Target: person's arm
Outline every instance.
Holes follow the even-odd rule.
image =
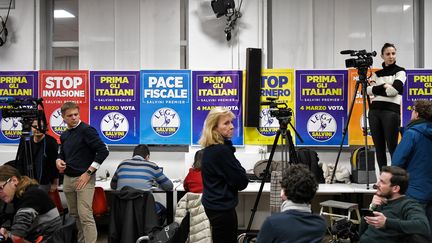
[[[159,184],[160,188],[166,191],[170,191],[173,190],[173,186],[174,188],[172,181],[164,174],[160,168],[159,167],[158,172],[156,179],[156,182]]]
[[[398,144],[392,157],[392,166],[397,166],[403,168],[407,168],[409,162],[413,152],[414,152],[415,148],[415,134],[413,131],[407,130],[402,138],[402,139],[399,144]]]
[[[384,226],[388,229],[392,229],[401,232],[408,235],[413,234],[425,235],[429,235],[430,231],[428,221],[426,214],[421,205],[413,201],[406,203],[402,209],[403,219],[387,218]]]
[[[220,161],[219,161],[224,168],[223,169],[224,174],[223,175],[226,181],[231,187],[235,188],[240,191],[246,188],[249,182],[249,180],[246,174],[246,170],[242,167],[240,163],[233,154],[228,147],[224,146],[223,145],[223,149],[218,153],[220,157]]]
[[[96,152],[96,156],[95,157],[94,162],[100,165],[102,164],[109,154],[109,151],[106,144],[102,141],[100,137],[95,128],[94,128],[90,126],[85,131],[84,135],[84,139],[86,143],[92,150]],[[99,168],[94,168],[97,169]]]
[[[50,191],[54,191],[57,188],[59,180],[59,172],[56,165],[56,161],[58,154],[58,145],[55,139],[51,137],[50,141],[49,143],[47,139],[47,146],[49,146],[50,147],[46,149],[47,153],[47,157],[46,166],[47,164],[46,170],[48,170],[48,175],[50,176],[49,180],[51,184],[51,188]],[[48,137],[45,138],[48,139]]]
[[[21,207],[23,208],[19,208],[17,212],[14,216],[13,223],[10,230],[11,238],[13,242],[24,242],[24,238],[30,233],[30,231],[34,226],[35,220],[38,216],[38,212],[33,208],[29,207]],[[27,200],[25,199],[23,198],[23,200]]]
[[[111,180],[110,185],[111,189],[117,189],[118,175],[118,171],[122,163],[120,163],[120,164],[117,168]]]

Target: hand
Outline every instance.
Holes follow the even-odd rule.
[[[388,97],[393,97],[397,95],[398,93],[398,91],[393,87],[389,85],[388,86],[385,90],[386,93]]]
[[[82,174],[77,181],[76,188],[78,190],[82,189],[86,186],[89,181],[91,177],[91,175],[90,175],[86,172]]]
[[[376,195],[374,195],[372,199],[372,200],[371,204],[378,205],[376,206],[383,205],[387,204],[387,199],[383,197]]]
[[[1,241],[6,241],[8,238],[7,230],[6,229],[2,227],[1,229],[0,227],[0,235],[4,236],[3,237],[3,240]]]
[[[52,183],[50,187],[50,192],[55,192],[53,191],[57,190],[58,186],[57,184],[53,183]]]
[[[364,217],[365,220],[367,224],[368,224],[375,227],[376,228],[384,228],[385,226],[386,221],[386,217],[380,212],[375,211],[373,212],[375,216],[376,217],[370,217],[368,216]]]
[[[60,173],[64,173],[64,171],[66,168],[66,164],[64,160],[58,159],[56,161],[56,166]]]

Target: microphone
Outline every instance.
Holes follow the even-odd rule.
[[[0,97],[0,103],[11,103],[15,101],[15,98],[13,97]]]
[[[264,101],[259,103],[261,104],[259,105],[270,105],[275,102],[268,101]]]
[[[357,52],[353,50],[343,50],[339,53],[342,54],[351,54]]]

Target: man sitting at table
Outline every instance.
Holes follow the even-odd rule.
[[[120,190],[125,186],[129,186],[137,189],[146,190],[151,190],[154,186],[158,186],[165,191],[169,191],[173,189],[173,183],[163,172],[161,168],[155,163],[149,160],[150,152],[147,146],[141,143],[134,148],[133,156],[131,159],[127,159],[121,162],[117,168],[111,181],[110,185],[112,189]],[[162,204],[156,202],[156,211],[161,218],[166,210]]]
[[[322,242],[326,231],[326,223],[324,218],[319,215],[312,214],[310,204],[315,195],[318,188],[318,184],[313,175],[304,165],[299,164],[290,166],[284,173],[281,183],[281,197],[283,201],[281,208],[281,213],[273,215],[267,218],[263,224],[257,238],[257,243],[278,242]]]
[[[370,207],[373,211],[374,216],[365,216],[360,228],[361,237],[359,242],[383,242],[388,243],[395,242],[428,242],[427,238],[429,234],[429,224],[422,206],[415,200],[405,196],[408,185],[408,181],[409,177],[407,172],[401,168],[393,166],[384,166],[382,170],[381,174],[377,183],[377,190],[374,196]]]

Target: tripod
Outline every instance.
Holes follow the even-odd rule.
[[[290,159],[289,164],[297,164],[298,162],[297,156],[292,137],[290,133],[287,129],[288,123],[303,144],[303,141],[301,137],[290,122],[290,117],[277,117],[280,126],[276,133],[269,158],[265,169],[263,175],[259,190],[253,207],[251,210],[251,215],[246,231],[245,235],[238,237],[244,237],[243,240],[245,240],[252,236],[250,232],[253,221],[260,199],[266,179],[270,177],[270,169],[279,139],[282,134],[282,139],[281,143],[282,147],[282,171],[284,171],[285,167],[288,163],[288,156],[287,152],[289,151],[289,157]]]
[[[23,117],[22,123],[23,127],[19,145],[15,161],[16,166],[18,170],[22,175],[26,175],[31,178],[35,178],[34,172],[34,168],[33,157],[30,139],[30,133],[32,120],[24,118]]]
[[[365,66],[366,67],[361,67],[357,68],[359,76],[359,80],[356,83],[353,97],[350,106],[347,120],[345,126],[343,130],[343,134],[341,142],[339,148],[337,156],[330,183],[333,183],[342,148],[347,132],[353,109],[355,103],[356,95],[360,85],[361,85],[362,100],[363,108],[363,123],[364,125],[363,132],[365,148],[366,173],[366,189],[369,189],[369,170],[368,149],[368,145],[367,132],[368,128],[366,106],[366,101],[370,104],[369,97],[366,92],[367,84],[367,72],[369,67]]]

